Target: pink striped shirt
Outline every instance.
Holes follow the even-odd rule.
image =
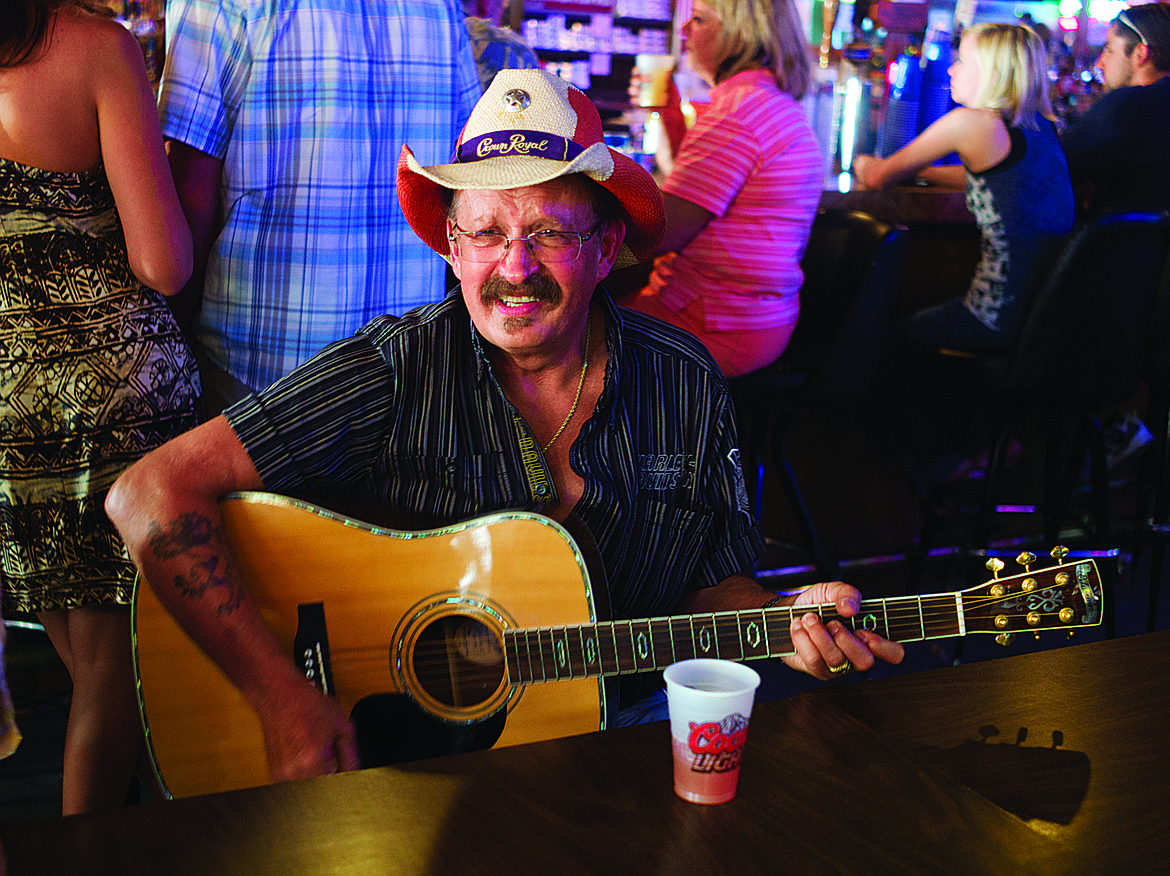
[[[709,210],[716,217],[681,251],[670,267],[672,275],[660,294],[665,306],[679,311],[702,295],[706,329],[716,331],[770,328],[794,324],[799,313],[799,290],[803,280],[800,264],[822,191],[824,166],[820,149],[801,105],[777,87],[769,71],[749,70],[737,74],[710,89],[711,104],[684,138],[672,172],[662,190]]]

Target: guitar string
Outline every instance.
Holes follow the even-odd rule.
[[[813,612],[829,620],[836,619],[848,624],[853,618],[843,618],[836,611],[833,603],[803,606],[782,606],[771,609],[753,609],[605,622],[561,625],[527,628],[528,635],[553,630],[604,629],[608,626],[619,627],[629,625],[631,629],[672,621],[700,617],[726,621],[761,612],[767,615],[788,615],[789,623],[795,622],[796,617]],[[857,617],[873,615],[905,622],[920,618],[935,620],[958,617],[955,596],[965,591],[958,591],[953,593],[916,595],[862,601]],[[996,596],[988,594],[982,596],[966,595],[962,600],[964,615],[968,616],[990,605],[1029,596],[1042,596],[1044,592],[1055,588],[1051,584],[1029,592],[1011,592]],[[332,649],[333,654],[356,653],[367,651],[382,654],[390,645],[363,645]],[[1026,616],[1027,612],[1008,609],[1008,616]],[[449,641],[441,638],[436,647],[440,650],[447,649]],[[505,633],[515,634],[520,631],[510,627]],[[1059,609],[1040,613],[1057,615]]]
[[[881,610],[887,632],[900,625],[923,625],[943,619],[957,618],[953,594],[931,594],[920,596],[894,597],[862,604],[862,617],[875,612],[864,612],[866,608]],[[421,644],[414,649],[412,664],[417,669],[428,670],[433,667],[448,667],[450,663],[450,642],[440,640],[432,645]],[[374,646],[361,646],[331,651],[339,664],[354,665],[357,660],[370,659],[380,662],[383,654],[388,654],[388,647]],[[716,641],[726,651],[735,651],[734,645],[741,639],[738,630],[719,632],[717,619],[738,620],[745,614],[750,614],[763,609],[746,610],[697,615],[716,618]],[[840,618],[831,603],[812,606],[786,606],[771,610],[788,616],[790,624],[797,615],[812,612],[848,623],[849,619]],[[965,613],[1030,594],[1016,592],[997,596],[988,595],[976,597],[969,596],[963,600]],[[528,635],[561,631],[566,635],[569,631],[604,630],[607,624],[601,623],[532,628],[526,631]],[[787,639],[768,647],[768,653],[775,657],[790,654],[791,640]],[[487,674],[494,679],[500,673],[495,667],[503,665],[503,660],[490,664]],[[1026,611],[1007,611],[1008,618],[1026,617]],[[611,622],[616,628],[628,623],[632,632],[635,626],[632,621]],[[651,624],[675,618],[655,618],[647,620]],[[1062,624],[1061,629],[1075,629],[1078,624]],[[1058,614],[1059,607],[1053,611],[1041,612],[1041,616]],[[1042,587],[1032,593],[1041,594],[1052,587]],[[1023,631],[1045,631],[1036,627],[1028,626]],[[695,616],[681,615],[676,617],[688,619]],[[365,652],[376,656],[360,656]],[[996,629],[986,632],[1003,632]],[[919,639],[903,639],[909,642]],[[476,665],[468,660],[468,665]],[[531,642],[527,646],[531,651]]]
[[[762,609],[747,609],[743,610],[645,619],[642,623],[623,620],[608,622],[559,625],[528,628],[524,630],[508,629],[505,633],[514,636],[523,631],[530,636],[550,631],[603,630],[610,626],[620,628],[629,625],[632,630],[640,632],[643,625],[651,628],[665,621],[690,620],[697,617],[714,618],[717,627],[720,621],[731,622]],[[958,615],[951,599],[947,597],[939,607],[923,605],[921,612],[914,597],[904,597],[912,603],[904,606],[882,606],[881,617],[892,619],[894,623],[915,623],[921,618],[931,622],[953,618],[957,621]],[[788,615],[790,623],[803,614],[831,608],[831,604],[816,606],[783,607],[773,610],[779,613]],[[964,613],[968,618],[983,607],[1005,601],[1006,597],[987,597],[980,600],[968,601],[964,608]],[[834,611],[818,612],[827,620],[840,620],[847,624],[854,619],[841,617]],[[1013,607],[1002,612],[1009,617],[1026,617],[1029,612]],[[446,640],[439,640],[436,649],[441,651],[447,648]],[[1057,615],[1059,609],[1054,606],[1054,610],[1042,611],[1041,615]],[[862,612],[858,616],[877,615],[874,611]],[[737,636],[736,631],[729,631],[728,636]],[[862,608],[874,606],[863,603]]]
[[[439,641],[429,646],[421,646],[415,650],[413,663],[416,668],[427,669],[434,667],[446,668],[450,666],[450,655],[448,647]],[[897,619],[889,626],[896,626],[898,621],[918,627],[920,618],[934,619],[956,617],[954,611],[919,612],[916,610],[901,612],[902,617]],[[724,652],[731,653],[736,651],[749,653],[753,650],[734,647],[741,641],[738,631],[728,631],[721,634],[717,631],[715,640]],[[529,639],[535,633],[539,638],[540,632],[551,633],[561,630],[566,636],[570,631],[604,629],[604,625],[592,625],[585,624],[553,627],[535,628],[527,631]],[[770,646],[767,653],[772,656],[782,656],[792,653],[790,639],[785,639]],[[552,640],[538,641],[534,643],[526,640],[520,646],[530,652],[535,648],[547,645],[551,646],[555,644]],[[542,667],[556,665],[539,659],[539,655],[533,654],[533,660]],[[984,602],[991,603],[1003,601],[1004,597],[987,597]],[[1043,630],[1029,626],[1023,630],[1041,632]],[[1027,616],[1022,613],[1015,613],[1009,616],[1017,618]],[[498,677],[495,668],[489,672],[492,678]],[[1070,624],[1058,627],[1064,629],[1076,627]],[[620,656],[614,653],[613,659],[620,662]],[[744,610],[738,614],[749,613],[756,610]],[[1001,632],[1004,630],[994,629],[985,632]],[[916,597],[907,597],[910,601],[917,602]],[[737,613],[725,613],[729,618]],[[497,667],[502,665],[502,661],[492,665]],[[1055,615],[1055,612],[1046,612],[1042,614]],[[575,643],[567,642],[571,649]],[[907,638],[903,641],[919,641]],[[616,625],[621,626],[623,622],[618,621]],[[581,661],[575,665],[584,666]],[[636,666],[641,661],[635,661]]]

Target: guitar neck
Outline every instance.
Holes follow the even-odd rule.
[[[707,657],[738,662],[794,654],[790,628],[795,618],[813,611],[826,622],[836,619],[852,630],[865,628],[893,641],[908,642],[965,635],[962,593],[954,593],[864,600],[856,617],[842,618],[832,605],[782,607],[608,622],[587,625],[509,630],[502,636],[510,682],[524,684],[660,670],[678,660]]]

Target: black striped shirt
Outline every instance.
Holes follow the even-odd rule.
[[[385,510],[378,523],[403,529],[432,528],[502,510],[537,511],[556,500],[554,484],[533,434],[500,388],[458,290],[439,303],[414,310],[401,318],[378,317],[350,338],[335,342],[275,385],[229,409],[228,418],[270,490],[302,494],[318,491],[360,493],[364,502]],[[670,614],[686,590],[710,586],[751,567],[764,545],[748,508],[736,437],[735,420],[725,379],[701,344],[694,337],[661,321],[616,307],[607,293],[597,293],[605,312],[609,356],[604,391],[571,449],[570,462],[585,480],[584,492],[573,513],[590,531],[600,552],[616,619]]]

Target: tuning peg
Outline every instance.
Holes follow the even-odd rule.
[[[1005,565],[1002,560],[995,557],[989,557],[985,563],[985,568],[993,573],[993,580],[998,580],[998,573],[1003,570]],[[1005,586],[999,583],[995,583],[990,587],[989,592],[993,597],[1001,597],[1007,592]]]
[[[1002,646],[1009,646],[1015,637],[1012,633],[1000,633],[995,637],[995,641]]]
[[[1035,554],[1028,551],[1024,551],[1017,556],[1016,561],[1018,564],[1024,567],[1025,571],[1030,571],[1030,566],[1035,563],[1037,558]]]
[[[1063,563],[1064,559],[1069,555],[1069,551],[1067,547],[1063,546],[1056,546],[1051,549],[1050,554],[1057,562],[1058,565]]]

